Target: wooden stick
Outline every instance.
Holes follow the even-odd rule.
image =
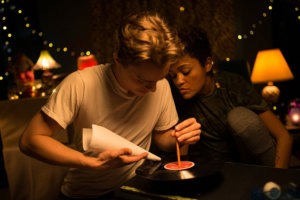
[[[180,150],[178,141],[176,139],[176,145],[177,155],[178,165],[180,169],[181,167],[181,163],[180,154]]]

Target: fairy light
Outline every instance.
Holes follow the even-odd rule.
[[[257,20],[257,23],[255,23],[254,22],[251,26],[250,30],[245,33],[241,33],[237,34],[237,39],[240,40],[247,39],[250,37],[248,36],[253,36],[255,33],[254,29],[258,28],[257,27],[257,24],[260,25],[264,24],[263,23],[263,19],[264,20],[269,16],[268,12],[271,12],[273,10],[273,6],[271,5],[273,2],[273,0],[269,0],[270,5],[268,5],[266,9],[268,11],[263,11],[260,16],[263,18],[261,20],[261,18]]]
[[[12,11],[13,14],[17,14],[20,15],[24,22],[24,27],[25,27],[29,30],[31,34],[40,37],[40,38],[44,36],[44,33],[40,31],[36,30],[30,22],[30,20],[26,14],[23,9],[18,8],[14,5],[10,4],[8,4],[9,0],[1,0],[1,5],[0,12],[1,14],[6,12],[3,11]],[[79,54],[83,54],[83,55],[87,54],[91,54],[90,50],[85,52],[87,53],[81,52],[76,53],[75,51],[70,52],[70,49],[66,46],[61,47],[63,48],[57,47],[56,50],[58,52],[65,52],[63,53],[71,52],[65,55],[68,55],[75,56]],[[7,53],[9,54],[13,51],[12,50],[9,46],[11,44],[7,40],[12,38],[14,34],[10,32],[6,34],[8,38],[7,38],[5,42],[6,48]],[[47,42],[46,39],[43,43],[44,45],[50,47],[48,48],[52,48],[59,45],[55,45],[55,42]],[[2,29],[5,31],[10,30],[8,25],[0,25],[2,31]],[[7,16],[1,16],[0,20],[3,22],[7,21]],[[8,55],[7,60],[11,62],[11,57],[12,56]],[[184,11],[184,7],[183,7],[179,9],[183,9]]]

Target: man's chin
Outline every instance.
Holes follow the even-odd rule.
[[[147,91],[148,92],[142,91],[139,91],[135,92],[129,92],[129,95],[132,96],[143,96],[147,94],[149,92]]]

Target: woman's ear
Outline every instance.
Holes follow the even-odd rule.
[[[205,69],[207,73],[208,72],[212,70],[213,62],[213,61],[211,57],[207,57],[205,65]]]

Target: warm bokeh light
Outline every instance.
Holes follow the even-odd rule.
[[[40,56],[37,62],[34,66],[34,70],[48,70],[54,68],[58,68],[60,67],[60,63],[59,65],[51,56],[50,53],[46,50],[42,50],[40,54]]]
[[[264,83],[269,82],[290,80],[294,78],[294,77],[283,55],[280,50],[281,49],[271,49],[269,50],[263,50],[258,52],[256,58],[251,76],[251,81],[254,83]]]

